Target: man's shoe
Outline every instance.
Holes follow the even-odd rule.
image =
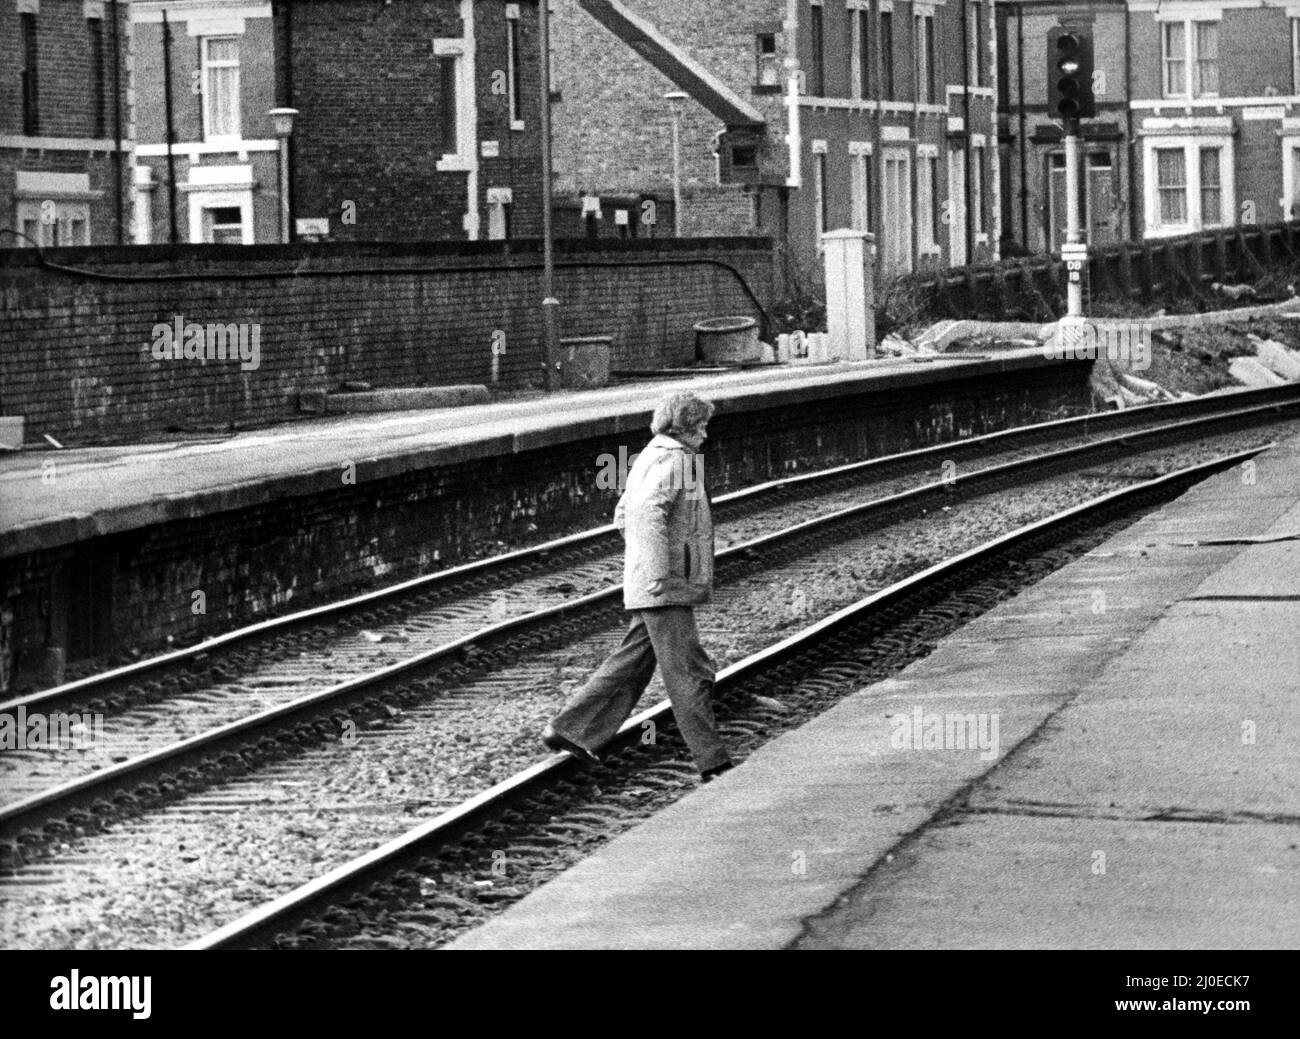
[[[735,767],[733,762],[729,761],[701,772],[701,781],[707,783],[723,773],[727,772]]]
[[[541,738],[544,745],[555,752],[567,752],[582,764],[592,766],[602,764],[601,760],[597,755],[566,738],[558,734],[548,725],[542,734]]]

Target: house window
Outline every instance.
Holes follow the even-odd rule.
[[[933,103],[935,98],[935,35],[934,18],[932,14],[916,15],[914,21],[916,31],[915,39],[917,67],[918,101]]]
[[[857,76],[859,83],[859,98],[871,98],[870,53],[870,12],[866,10],[857,10],[856,15],[859,63]]]
[[[1159,224],[1180,226],[1188,223],[1186,171],[1184,148],[1162,148],[1156,150],[1156,180],[1159,208]]]
[[[20,75],[22,94],[22,117],[23,135],[34,136],[40,133],[38,93],[38,59],[36,14],[25,12],[19,15],[22,41],[22,67]]]
[[[507,67],[509,110],[509,117],[512,130],[521,130],[525,128],[522,116],[522,90],[520,61],[521,51],[518,9],[516,5],[507,5]]]
[[[205,139],[236,138],[240,135],[239,41],[237,37],[204,37],[202,41],[202,76],[204,129]]]
[[[1215,96],[1219,95],[1218,23],[1214,21],[1201,21],[1187,20],[1162,23],[1162,47],[1163,93],[1166,97],[1201,96]]]
[[[941,187],[939,177],[939,161],[936,154],[922,159],[921,168],[927,172],[929,188],[929,239],[928,244],[933,251],[938,251],[941,242],[942,220],[942,206]]]
[[[861,11],[849,10],[850,29],[849,50],[849,73],[850,95],[857,100],[867,96],[867,92],[864,88],[864,70],[866,63],[864,52],[864,47],[867,37],[864,31],[865,27],[860,19]]]
[[[935,159],[919,155],[917,167],[917,241],[922,252],[932,251],[937,243],[934,222],[935,199],[934,194]]]
[[[781,81],[780,72],[780,63],[777,51],[777,38],[775,33],[764,33],[756,35],[756,84],[765,87],[779,86]]]
[[[869,232],[873,230],[873,216],[871,202],[872,181],[871,177],[872,157],[867,151],[863,150],[852,153],[850,166],[851,176],[850,188],[851,202],[851,225],[854,230]]]
[[[89,203],[26,199],[20,199],[17,203],[17,224],[24,237],[17,243],[22,247],[31,247],[37,244],[42,247],[81,246],[90,245],[89,224]]]
[[[1219,92],[1218,39],[1218,23],[1207,22],[1193,22],[1194,61],[1193,96],[1217,96]]]
[[[459,55],[442,55],[435,58],[438,93],[435,120],[436,150],[445,155],[459,155],[457,84],[459,68]]]
[[[1292,94],[1300,94],[1300,18],[1290,18],[1291,40],[1292,90]]]
[[[893,62],[894,56],[892,29],[892,13],[888,11],[880,11],[879,54],[876,62],[880,70],[882,99],[891,101],[895,99],[895,83]]]
[[[754,169],[757,165],[757,148],[753,145],[736,145],[731,149],[731,166],[736,169]]]
[[[972,224],[974,233],[978,235],[985,233],[984,198],[984,148],[978,145],[971,148],[971,193],[970,197]]]
[[[1199,158],[1201,217],[1201,226],[1217,226],[1223,224],[1221,169],[1221,149],[1217,147],[1201,147]]]
[[[1178,22],[1164,23],[1162,32],[1163,50],[1162,58],[1163,72],[1163,92],[1165,97],[1180,96],[1186,93],[1186,44],[1184,23]]]
[[[94,136],[100,138],[107,136],[107,116],[103,32],[103,23],[101,18],[89,18],[87,22],[90,64],[91,118]]]
[[[203,237],[204,242],[220,244],[243,244],[243,225],[241,208],[237,206],[222,206],[202,209]]]
[[[811,4],[810,15],[811,71],[808,89],[812,96],[825,96],[825,62],[824,57],[825,49],[823,8],[820,2]]]
[[[816,215],[816,230],[818,249],[822,248],[822,237],[829,225],[829,201],[827,187],[827,157],[825,152],[814,154],[814,180]]]
[[[969,25],[968,30],[971,47],[968,78],[973,85],[982,85],[984,78],[984,41],[981,35],[980,3],[976,0],[968,5],[968,13]]]

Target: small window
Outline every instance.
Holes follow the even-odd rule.
[[[457,89],[458,55],[445,55],[435,58],[437,75],[438,93],[435,130],[437,137],[436,146],[443,155],[459,155],[459,142],[457,128]]]
[[[757,147],[752,145],[738,146],[732,147],[732,164],[733,168],[753,169],[757,166]]]
[[[94,136],[98,138],[107,137],[107,118],[103,21],[98,18],[89,18],[87,22],[90,64],[91,120]]]
[[[1182,225],[1188,222],[1186,190],[1186,179],[1185,156],[1183,148],[1156,148],[1156,179],[1159,204],[1159,222],[1163,225]]]
[[[825,96],[825,40],[823,10],[820,2],[814,2],[810,10],[811,67],[808,86],[808,93],[817,97]]]
[[[21,74],[23,134],[29,136],[39,135],[40,130],[38,76],[38,52],[36,14],[22,12],[20,19],[22,42],[22,58],[23,62]]]
[[[1201,147],[1200,152],[1201,221],[1203,227],[1223,224],[1222,205],[1222,189],[1220,169],[1221,150],[1216,147]]]
[[[892,12],[880,11],[879,55],[876,62],[880,71],[883,100],[895,101],[894,55],[892,28]]]
[[[203,209],[204,233],[204,241],[219,244],[243,244],[243,226],[241,208],[237,207],[213,207]]]
[[[207,37],[202,40],[202,85],[204,93],[203,105],[205,128],[206,139],[240,137],[240,90],[239,41],[237,37]]]
[[[779,60],[777,52],[777,36],[771,32],[756,35],[756,84],[765,87],[779,86],[781,81]]]
[[[521,51],[519,20],[511,17],[507,22],[507,51],[509,114],[512,129],[523,129],[521,69],[520,63]]]

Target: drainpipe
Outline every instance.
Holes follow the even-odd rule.
[[[972,149],[970,145],[971,137],[969,80],[970,51],[969,30],[969,3],[965,0],[959,0],[962,4],[961,18],[963,47],[962,55],[963,119],[963,148],[964,158],[963,167],[964,229],[966,241],[966,261],[968,265],[975,261],[974,250],[973,215],[971,201],[971,161]]]
[[[870,0],[872,30],[871,39],[875,41],[877,52],[874,67],[876,114],[872,129],[872,155],[870,164],[874,169],[868,193],[872,216],[879,222],[883,214],[883,139],[882,126],[885,113],[884,109],[882,63],[880,51],[880,17],[879,0]],[[874,282],[879,285],[882,266],[882,251],[879,245],[881,236],[877,230],[872,252]],[[870,54],[864,54],[864,60],[869,59]]]
[[[110,7],[113,24],[113,77],[115,153],[114,173],[116,206],[117,244],[121,245],[125,243],[124,226],[125,216],[124,212],[122,130],[120,75],[121,56],[120,39],[119,7],[118,0],[110,0]]]
[[[1028,195],[1027,143],[1026,139],[1027,129],[1024,81],[1025,70],[1024,55],[1023,5],[1017,3],[1018,107],[1019,139],[1018,143],[1020,170],[1020,199],[1021,221],[1020,232],[1021,246],[1027,250],[1029,246]]]
[[[162,15],[164,73],[164,94],[166,125],[169,208],[169,240],[172,245],[178,244],[178,232],[176,206],[177,197],[174,146],[175,135],[174,130],[171,55],[171,32],[166,8],[163,8]]]
[[[1134,195],[1136,188],[1135,167],[1136,145],[1133,130],[1133,113],[1131,105],[1131,16],[1126,4],[1124,8],[1125,64],[1124,88],[1128,189],[1125,193],[1128,207],[1130,240],[1135,241],[1140,239],[1137,217],[1137,207],[1134,203]]]
[[[992,183],[991,204],[992,230],[990,234],[992,257],[995,262],[1000,259],[1000,246],[1005,230],[1002,226],[1001,194],[1003,189],[1001,182],[1001,159],[1000,122],[997,109],[997,68],[998,56],[995,1],[990,0],[987,19],[988,39],[978,38],[978,21],[976,25],[977,48],[988,44],[987,62],[994,91],[990,106],[992,114],[991,138],[993,143],[990,177]]]

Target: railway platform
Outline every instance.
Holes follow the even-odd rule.
[[[1223,471],[960,630],[894,678],[862,689],[812,722],[765,745],[737,767],[611,842],[449,948],[1295,948],[1300,934],[1300,779],[1294,767],[1300,721],[1300,440],[1297,435],[1241,467]]]
[[[528,452],[576,441],[645,431],[656,399],[676,386],[713,400],[724,414],[819,402],[868,391],[891,392],[970,378],[1063,366],[1031,348],[1000,353],[996,357],[931,355],[823,365],[772,367],[639,382],[586,391],[563,391],[540,398],[449,408],[322,417],[242,433],[135,445],[30,451],[0,456],[0,558],[179,519],[212,515],[339,485],[339,464],[344,458],[365,466],[364,478],[373,481],[409,472]]]

